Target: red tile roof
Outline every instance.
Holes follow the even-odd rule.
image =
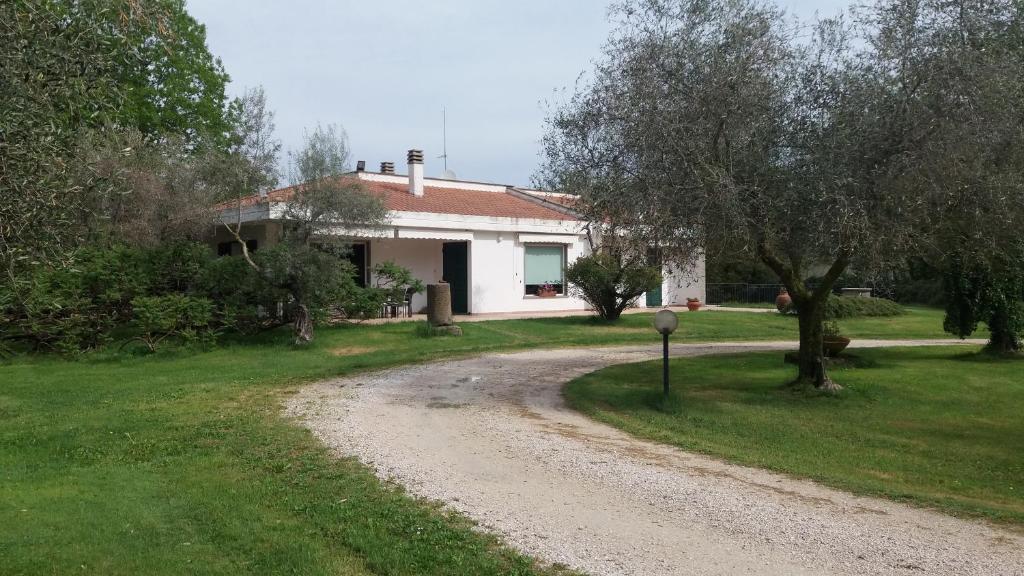
[[[478,216],[559,220],[577,220],[573,216],[531,201],[507,193],[431,186],[424,186],[424,196],[417,197],[409,193],[407,184],[376,181],[360,179],[363,190],[382,198],[386,208],[392,211],[433,213]],[[243,206],[255,205],[262,200],[273,203],[286,201],[294,194],[294,186],[269,192],[263,200],[256,195],[241,199]],[[217,206],[221,209],[228,209],[237,206],[237,201],[229,201]]]

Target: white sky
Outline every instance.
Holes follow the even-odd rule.
[[[403,174],[408,148],[424,149],[427,176],[439,176],[442,171],[442,107],[448,110],[448,165],[462,179],[527,185],[536,168],[547,101],[558,100],[557,90],[571,89],[579,75],[590,68],[609,32],[604,0],[382,0],[357,2],[350,0],[186,0],[190,14],[207,26],[208,44],[232,78],[228,93],[235,97],[247,87],[262,85],[276,114],[277,134],[287,150],[300,146],[304,129],[333,122],[346,128],[354,160],[366,160],[369,170],[377,170],[381,161],[392,161]],[[803,18],[833,15],[850,0],[779,0],[788,11]]]

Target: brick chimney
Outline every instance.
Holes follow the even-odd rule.
[[[409,150],[407,155],[408,163],[409,193],[420,198],[424,195],[424,179],[423,154],[422,150]]]
[[[380,174],[388,174],[392,175],[395,174],[394,167],[394,162],[381,162],[380,167]]]

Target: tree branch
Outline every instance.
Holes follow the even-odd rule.
[[[812,298],[815,300],[823,299],[827,297],[835,283],[850,263],[850,256],[848,251],[843,249],[824,276],[821,283],[814,291]]]

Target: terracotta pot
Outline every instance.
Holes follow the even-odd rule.
[[[775,306],[779,312],[784,312],[789,309],[792,303],[792,299],[787,290],[783,288],[778,295],[775,301]]]
[[[688,310],[692,312],[698,310],[702,307],[702,303],[699,301],[687,301],[687,306]]]
[[[850,344],[851,340],[848,338],[840,336],[823,336],[823,350],[826,357],[833,357],[837,356]]]
[[[537,296],[543,298],[550,298],[556,296],[557,292],[553,290],[538,290]]]

